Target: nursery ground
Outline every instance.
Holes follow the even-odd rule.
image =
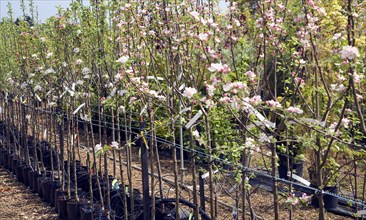
[[[0,220],[37,219],[42,219],[46,220],[59,219],[53,208],[51,207],[40,199],[37,194],[32,193],[29,188],[27,188],[21,183],[16,180],[10,172],[1,167],[0,168]]]

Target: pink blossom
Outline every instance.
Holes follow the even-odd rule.
[[[304,85],[305,83],[305,82],[302,78],[298,77],[296,77],[295,76],[294,81],[296,84]]]
[[[290,107],[286,109],[289,113],[302,114],[303,114],[303,109],[302,111],[299,107],[295,107],[291,106]]]
[[[245,83],[241,82],[235,82],[233,83],[232,84],[233,88],[240,89],[246,89],[247,87],[247,85]]]
[[[231,100],[229,97],[225,96],[219,99],[220,104],[221,103],[229,103]]]
[[[261,97],[258,95],[255,96],[248,100],[249,103],[255,105],[257,105],[261,103],[262,101]]]
[[[278,5],[279,9],[284,10],[285,10],[285,7],[283,3],[281,3]]]
[[[191,10],[190,15],[196,19],[197,20],[199,20],[199,13],[196,11],[192,11]]]
[[[285,202],[285,203],[290,204],[293,206],[297,206],[295,205],[299,204],[299,200],[294,194],[290,194]]]
[[[231,68],[226,64],[222,65],[224,64],[218,63],[211,63],[209,68],[208,66],[208,70],[211,72],[220,72],[226,74],[230,72],[231,70]]]
[[[207,69],[211,72],[219,72],[223,69],[223,65],[220,63],[211,63],[210,67]]]
[[[244,74],[247,76],[252,80],[255,79],[256,75],[253,71],[248,71]]]
[[[277,101],[273,100],[269,100],[269,101],[264,102],[271,107],[281,108],[283,106]]]
[[[363,78],[364,78],[364,75],[357,74],[355,71],[353,74],[353,77],[354,83],[360,83]]]
[[[129,101],[129,104],[133,103],[136,99],[137,101],[137,98],[135,97],[131,97]]]
[[[337,39],[341,38],[342,34],[341,33],[337,33],[335,34],[334,34],[332,39],[335,40],[339,40]]]
[[[309,196],[305,193],[304,192],[300,198],[299,198],[302,203],[305,203],[310,201],[311,197],[312,196]]]

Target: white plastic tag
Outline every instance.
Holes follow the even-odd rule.
[[[185,125],[186,129],[188,129],[200,118],[203,113],[200,109],[199,112]]]

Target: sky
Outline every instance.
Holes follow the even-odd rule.
[[[46,20],[49,16],[50,17],[57,14],[57,10],[56,6],[60,6],[64,8],[68,7],[69,5],[72,1],[70,0],[34,0],[34,5],[38,8],[39,20],[42,22]],[[0,19],[3,17],[8,17],[8,10],[7,6],[9,2],[11,3],[13,11],[14,17],[15,18],[22,16],[22,11],[20,7],[20,0],[0,0]],[[220,8],[226,8],[224,0],[220,0]],[[27,10],[29,7],[29,1],[25,0],[25,3]],[[85,0],[83,1],[87,6],[89,3],[89,1]],[[27,11],[27,13],[30,14],[28,10]]]
[[[34,0],[34,5],[38,8],[39,18],[42,22],[46,20],[46,18],[56,15],[57,11],[57,10],[56,6],[60,6],[64,8],[65,8],[73,1],[69,0]],[[20,7],[20,0],[0,0],[0,18],[4,17],[8,17],[8,8],[7,6],[9,2],[10,2],[12,6],[13,12],[15,18],[19,17],[22,15],[22,11]],[[29,1],[25,0],[25,4],[27,9],[30,7],[29,6]],[[28,10],[28,14],[30,14]]]

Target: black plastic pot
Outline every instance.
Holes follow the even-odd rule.
[[[0,151],[0,165],[3,166],[4,166],[4,161],[3,163],[4,159],[4,154],[6,151],[6,150],[1,148]]]
[[[9,169],[9,153],[7,152],[6,151],[3,155],[3,164],[6,169]]]
[[[29,175],[28,176],[29,171],[32,171],[32,168],[29,166],[23,166],[23,178],[24,182],[23,182],[27,187],[30,186],[30,182]]]
[[[5,161],[4,158],[5,153],[7,153],[7,150],[5,149],[1,149],[0,152],[0,163],[3,167],[5,165],[4,162]]]
[[[24,182],[23,169],[25,165],[26,167],[25,163],[21,162],[16,166],[16,174],[18,181],[23,183]]]
[[[42,183],[42,182],[45,178],[45,177],[41,175],[37,177],[37,188],[38,196],[41,198],[43,198]]]
[[[37,171],[33,171],[32,174],[32,183],[33,181],[32,186],[33,186],[32,188],[32,192],[34,193],[38,193],[38,178],[41,177],[40,173],[39,175]]]
[[[7,169],[11,168],[9,166],[9,154],[7,151],[6,154],[5,152],[3,156],[4,160],[3,158],[4,167]]]
[[[324,204],[324,208],[328,211],[335,209],[337,209],[338,205],[338,198],[332,195],[330,195],[324,194],[323,197]],[[336,194],[338,193],[338,188],[334,186],[332,187],[327,186],[329,187],[324,187],[324,191]],[[317,195],[314,195],[311,200],[311,205],[317,208],[319,208],[319,201]]]
[[[58,190],[61,186],[60,181],[57,179],[55,179],[52,183],[51,187],[51,191],[50,202],[51,207],[55,207],[55,203],[57,188]]]
[[[81,219],[81,215],[80,208],[85,206],[86,204],[87,206],[87,200],[81,199],[78,202],[76,199],[72,199],[67,202],[67,207],[68,219],[76,220],[80,220]]]
[[[108,218],[108,214],[105,209],[104,212],[102,212],[100,219],[103,220],[115,220],[116,218],[116,214],[114,210],[110,210],[109,216]]]
[[[42,187],[41,185],[42,189],[42,197],[45,202],[50,203],[51,201],[51,193],[52,179],[47,177],[48,178],[46,178],[41,181]]]
[[[16,174],[17,176],[17,166],[22,163],[21,161],[17,159],[14,155],[11,155],[10,158],[9,168],[15,176]]]
[[[292,164],[292,170],[294,171],[293,173],[299,176],[302,176],[303,174],[303,162],[299,162],[299,163]],[[280,165],[278,167],[279,177],[284,179],[288,179],[287,173],[288,171],[288,166],[280,163]]]
[[[67,206],[67,202],[70,200],[66,197],[68,196],[59,196],[57,199],[58,214],[60,219],[68,220]]]
[[[57,188],[59,189],[56,189],[55,193],[54,204],[55,208],[55,212],[58,213],[58,199],[59,197],[63,197],[67,195],[66,194],[63,190],[62,192],[62,188]]]
[[[28,171],[27,176],[28,174],[29,186],[30,188],[33,192],[33,185],[34,187],[33,178],[33,172],[34,172],[32,169]]]
[[[87,170],[85,170],[83,169],[78,172],[77,173],[78,188],[79,186],[83,191],[88,192],[89,192],[90,188],[89,181],[89,174]]]
[[[125,215],[124,210],[124,202],[125,202],[123,197],[124,189],[123,191],[124,187],[121,185],[120,184],[120,189],[116,190],[111,190],[111,209],[115,211],[116,218],[117,220],[121,220],[124,218],[121,218]]]
[[[96,220],[101,218],[102,212],[101,206],[97,205],[91,205],[89,204],[82,207],[80,207],[80,219],[83,220]]]

